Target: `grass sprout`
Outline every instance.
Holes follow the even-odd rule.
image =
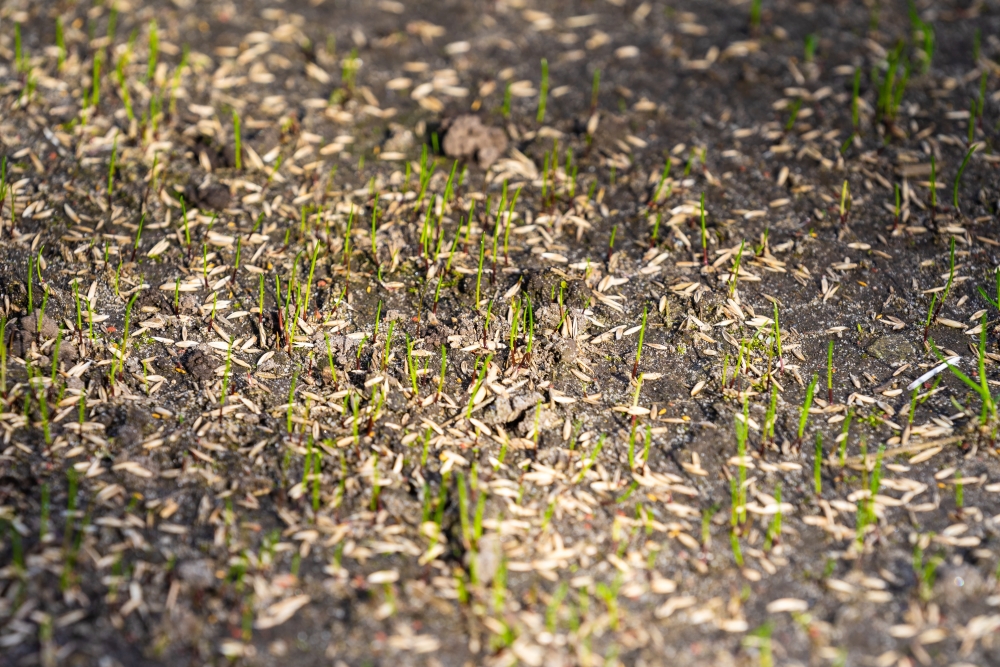
[[[982,405],[982,413],[981,420],[984,425],[988,417],[995,421],[997,417],[997,405],[996,400],[990,392],[985,369],[986,357],[986,317],[983,313],[980,322],[980,337],[977,358],[979,383],[977,383],[942,355],[932,339],[928,340],[931,349],[940,362],[946,364],[948,369],[971,389],[979,395]]]
[[[797,434],[797,439],[800,444],[804,435],[815,390],[818,380],[818,375],[814,374],[811,379],[806,391],[804,402],[800,412]]]

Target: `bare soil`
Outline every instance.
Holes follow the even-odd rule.
[[[4,317],[0,385],[0,665],[881,665],[1000,665],[1000,473],[995,386],[999,359],[1000,6],[995,2],[604,2],[330,1],[46,3],[13,0],[0,9],[0,303]]]

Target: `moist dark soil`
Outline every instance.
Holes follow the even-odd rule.
[[[827,665],[1000,665],[1000,454],[997,449],[1000,321],[1000,6],[995,2],[596,2],[122,1],[97,3],[12,1],[0,8],[0,332],[0,665]]]

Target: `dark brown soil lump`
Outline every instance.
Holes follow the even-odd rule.
[[[462,115],[450,120],[444,127],[445,133],[442,145],[445,154],[449,157],[474,160],[484,169],[489,168],[507,149],[508,141],[505,132],[501,129],[484,125],[477,115]]]

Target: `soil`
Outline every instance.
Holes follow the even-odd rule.
[[[1000,135],[1000,7],[994,2],[604,2],[330,1],[50,3],[13,0],[0,9],[0,305],[4,316],[0,385],[0,665],[821,665],[1000,665],[1000,483],[996,399],[1000,333]]]

